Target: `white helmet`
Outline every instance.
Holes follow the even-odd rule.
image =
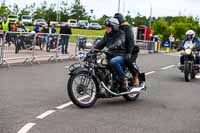
[[[186,36],[191,35],[193,37],[195,37],[195,32],[193,30],[189,30],[186,32]]]
[[[117,31],[118,29],[119,31],[119,21],[115,18],[111,18],[113,17],[106,19],[104,23],[106,27],[107,26],[112,26],[113,30]]]

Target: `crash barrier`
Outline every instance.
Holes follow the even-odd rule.
[[[136,45],[138,45],[139,46],[141,50],[145,50],[149,52],[147,53],[154,53],[159,52],[161,48],[160,47],[160,43],[158,42],[153,41],[141,40],[136,40]]]
[[[57,62],[57,61],[65,59],[70,59],[77,58],[79,54],[77,54],[81,51],[87,51],[92,48],[95,44],[97,42],[103,37],[101,36],[91,36],[77,35],[55,34],[43,33],[23,32],[9,32],[5,34],[0,34],[1,38],[0,39],[0,58],[1,64],[5,64],[9,67],[11,63],[16,62],[14,61],[20,62],[27,63],[31,64],[36,63],[40,64],[41,61],[45,60]],[[159,44],[155,45],[155,42],[152,41],[136,40],[136,44],[140,47],[141,50],[146,50],[150,52],[148,53],[159,51],[160,47],[160,45]]]
[[[11,63],[15,62],[20,60],[20,62],[32,64],[36,62],[36,63],[40,64],[40,61],[46,60],[50,61],[54,61],[56,62],[59,60],[76,58],[78,55],[79,51],[85,51],[92,48],[96,41],[97,41],[102,38],[99,36],[87,36],[77,35],[55,34],[43,33],[23,32],[9,32],[5,34],[4,34],[1,45],[0,44],[1,60],[1,64],[6,64],[9,68]]]

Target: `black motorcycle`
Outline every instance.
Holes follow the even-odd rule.
[[[180,49],[178,49],[183,51],[182,54],[184,57],[184,64],[179,66],[179,69],[184,73],[185,81],[188,82],[192,80],[190,79],[194,79],[197,73],[199,73],[200,68],[198,64],[196,63],[196,59],[195,61],[197,55],[199,55],[199,48],[195,46],[197,45],[195,44],[194,44],[187,42],[189,43],[185,44],[183,48]]]
[[[104,51],[103,52],[98,50],[93,50],[86,54],[84,53],[80,53],[80,59],[84,60],[83,61],[83,62],[73,64],[69,68],[70,74],[69,72],[70,77],[68,81],[68,85],[67,87],[69,96],[73,103],[79,107],[83,108],[87,108],[93,106],[96,102],[98,98],[109,98],[123,96],[126,100],[131,101],[135,101],[139,96],[141,92],[141,91],[146,89],[145,82],[145,74],[140,72],[139,76],[140,86],[136,87],[135,88],[132,84],[132,75],[126,68],[126,76],[128,77],[129,85],[129,86],[126,92],[122,89],[115,73],[112,69],[108,62],[107,58],[108,52]]]
[[[47,44],[46,51],[49,52],[50,52],[51,49],[56,49],[57,45],[57,42],[58,38],[57,40],[58,36],[56,35],[52,35],[54,34],[50,35],[48,39],[49,39],[49,43]]]

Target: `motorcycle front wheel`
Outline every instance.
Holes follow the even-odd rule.
[[[91,107],[96,103],[97,99],[97,83],[95,79],[88,75],[88,73],[84,72],[80,72],[76,74],[75,74],[70,77],[68,82],[68,86],[67,91],[68,89],[68,94],[72,102],[76,105],[81,108],[87,108]]]
[[[187,63],[185,63],[184,70],[185,81],[188,82],[192,79],[191,66],[191,64]]]

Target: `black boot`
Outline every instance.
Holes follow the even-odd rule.
[[[129,88],[128,84],[128,80],[125,76],[125,78],[122,78],[120,82],[121,88],[123,92],[127,92],[128,90],[128,86]]]

